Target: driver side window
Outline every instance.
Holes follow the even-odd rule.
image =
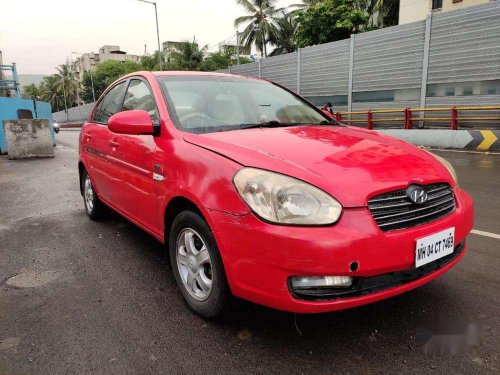
[[[147,112],[154,121],[158,121],[158,116],[156,104],[154,98],[145,82],[141,80],[137,79],[132,79],[126,92],[124,101],[122,109],[123,111],[134,110],[143,110]]]
[[[123,94],[125,89],[125,82],[121,82],[111,89],[102,100],[98,106],[95,112],[93,120],[95,122],[103,124],[107,124],[108,119],[114,114],[120,111],[121,103],[123,98]]]

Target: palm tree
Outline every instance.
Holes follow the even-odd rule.
[[[177,51],[171,53],[168,63],[169,70],[200,70],[200,65],[204,59],[205,54],[209,47],[206,45],[200,48],[195,38],[193,38],[193,41],[184,41],[177,47]]]
[[[272,44],[276,45],[276,48],[271,52],[270,56],[272,56],[294,52],[296,50],[296,46],[294,40],[294,35],[298,25],[298,21],[293,12],[287,13],[283,12],[283,16],[277,20],[276,25],[276,32],[271,40]]]
[[[43,88],[41,84],[38,86],[34,84],[30,84],[25,86],[24,85],[22,92],[22,97],[26,99],[36,100],[40,100],[44,98],[44,93]]]
[[[236,0],[237,4],[241,5],[249,15],[238,17],[234,22],[235,28],[243,24],[247,25],[241,34],[242,38],[241,41],[247,48],[254,44],[259,52],[264,56],[267,56],[267,43],[276,38],[276,23],[278,20],[278,13],[281,9],[276,9],[276,0]]]
[[[57,71],[56,77],[58,78],[57,83],[57,87],[60,92],[62,92],[66,100],[67,106],[71,107],[76,101],[78,97],[79,86],[80,86],[79,82],[76,78],[74,73],[68,63],[59,65],[56,69]]]
[[[64,106],[62,99],[63,95],[61,90],[59,90],[59,78],[56,74],[44,77],[42,84],[43,99],[51,104],[53,111],[58,110]]]

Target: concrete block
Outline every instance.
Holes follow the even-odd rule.
[[[3,120],[3,127],[7,144],[9,159],[18,159],[42,157],[54,157],[54,153],[53,144],[51,136],[51,128],[47,119],[25,119],[23,120]]]

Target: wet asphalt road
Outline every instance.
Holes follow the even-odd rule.
[[[4,156],[0,156],[0,374],[217,374],[251,373],[264,374],[375,374],[381,373],[498,374],[500,370],[500,240],[472,234],[470,238],[470,251],[459,265],[441,278],[416,290],[386,301],[347,311],[309,316],[284,313],[241,302],[229,316],[218,322],[205,321],[192,314],[181,300],[161,244],[139,229],[115,215],[105,222],[96,223],[87,219],[78,189],[77,162],[77,131],[62,131],[57,137],[56,159],[10,161]],[[456,167],[463,187],[471,193],[476,203],[476,229],[500,234],[500,155],[441,152]],[[462,354],[424,354],[416,337],[417,328],[438,320],[475,323],[482,326],[483,342]]]

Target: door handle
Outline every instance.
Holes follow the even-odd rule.
[[[109,144],[113,147],[118,147],[119,145],[119,143],[115,141],[109,141]]]

